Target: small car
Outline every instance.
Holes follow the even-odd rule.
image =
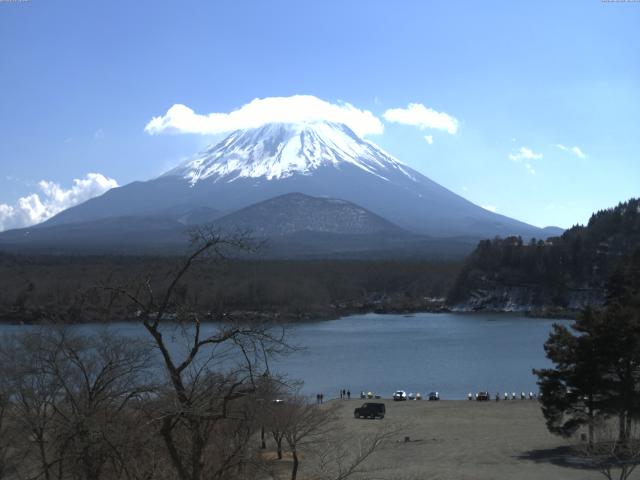
[[[402,390],[397,390],[393,395],[393,400],[396,401],[406,401],[408,397],[406,392]]]
[[[431,401],[438,401],[440,400],[439,393],[437,392],[430,392],[428,396],[428,400]]]
[[[490,395],[489,393],[485,391],[481,391],[481,392],[476,393],[476,400],[479,401],[489,401],[490,399]]]
[[[381,403],[376,403],[368,402],[359,407],[354,410],[354,418],[367,418],[374,419],[376,418],[383,419],[385,415],[386,411],[385,404]]]

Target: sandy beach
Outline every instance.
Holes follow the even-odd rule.
[[[383,420],[353,419],[353,409],[364,402],[359,399],[353,400],[335,400],[330,403],[339,403],[337,428],[343,428],[344,434],[354,438],[371,435],[384,425],[399,429],[386,448],[377,452],[368,463],[369,468],[376,469],[375,478],[396,479],[443,479],[486,480],[509,479],[579,479],[583,480],[603,478],[601,474],[572,465],[567,449],[569,442],[551,434],[547,431],[538,401],[523,400],[488,402],[442,400],[438,402],[418,401],[395,402],[388,400],[378,400],[386,403],[387,413]],[[411,439],[407,442],[403,441],[405,436]]]

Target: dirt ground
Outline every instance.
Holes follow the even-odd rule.
[[[547,431],[538,401],[523,400],[492,402],[461,401],[416,401],[396,402],[385,400],[387,414],[383,420],[355,419],[352,410],[364,402],[360,399],[347,401],[335,400],[339,404],[337,425],[349,439],[373,434],[376,430],[385,426],[398,429],[388,446],[375,454],[368,467],[385,467],[373,474],[360,477],[406,480],[430,479],[469,480],[529,479],[534,480],[577,479],[584,480],[604,478],[600,473],[581,468],[568,448],[569,442],[551,434]],[[403,437],[409,437],[410,441],[405,442]]]

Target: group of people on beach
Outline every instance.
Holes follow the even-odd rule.
[[[521,391],[520,395],[520,399],[524,400],[528,398],[530,400],[534,400],[538,398],[541,394],[539,395],[530,391],[528,395]],[[504,392],[504,400],[509,400],[510,397],[513,401],[517,398],[517,393],[512,391],[511,398],[508,392]],[[489,400],[491,396],[488,392],[484,392],[475,395],[475,399],[477,400],[479,396],[485,395],[487,400]],[[496,402],[500,401],[501,397],[499,392],[497,392],[494,397]],[[467,396],[468,400],[472,400],[474,397],[470,391]],[[483,397],[479,399],[484,399]]]
[[[351,394],[350,390],[346,389],[340,389],[339,392],[340,399],[350,399],[351,395]],[[324,394],[319,392],[316,396],[317,405],[318,404],[323,404],[324,398]]]

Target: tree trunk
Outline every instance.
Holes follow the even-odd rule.
[[[202,476],[204,468],[203,456],[202,454],[206,442],[204,440],[199,433],[199,426],[196,420],[193,420],[189,422],[190,424],[190,428],[192,431],[192,443],[191,447],[192,451],[191,460],[191,480],[200,480]]]
[[[49,465],[46,458],[46,454],[44,440],[43,436],[39,431],[37,439],[38,447],[41,460],[41,463],[45,480],[50,480],[51,476],[49,469]]]
[[[590,395],[589,400],[588,414],[589,418],[588,431],[588,444],[590,449],[593,448],[594,427],[594,423],[595,417],[593,405],[593,397],[594,396]]]
[[[172,418],[168,416],[163,419],[163,424],[160,430],[162,436],[166,447],[167,447],[171,461],[178,474],[179,480],[191,480],[190,476],[182,462],[181,458],[173,438],[172,431],[173,428],[172,423]]]
[[[281,438],[276,440],[277,448],[277,457],[280,461],[283,457],[282,456],[282,440]]]
[[[297,453],[295,449],[292,450],[293,463],[291,480],[296,480],[299,464]]]
[[[261,427],[261,449],[266,449],[265,432],[265,428],[263,424]]]
[[[626,443],[627,435],[626,426],[627,422],[626,421],[626,417],[625,413],[620,413],[619,416],[619,440],[622,444]]]

